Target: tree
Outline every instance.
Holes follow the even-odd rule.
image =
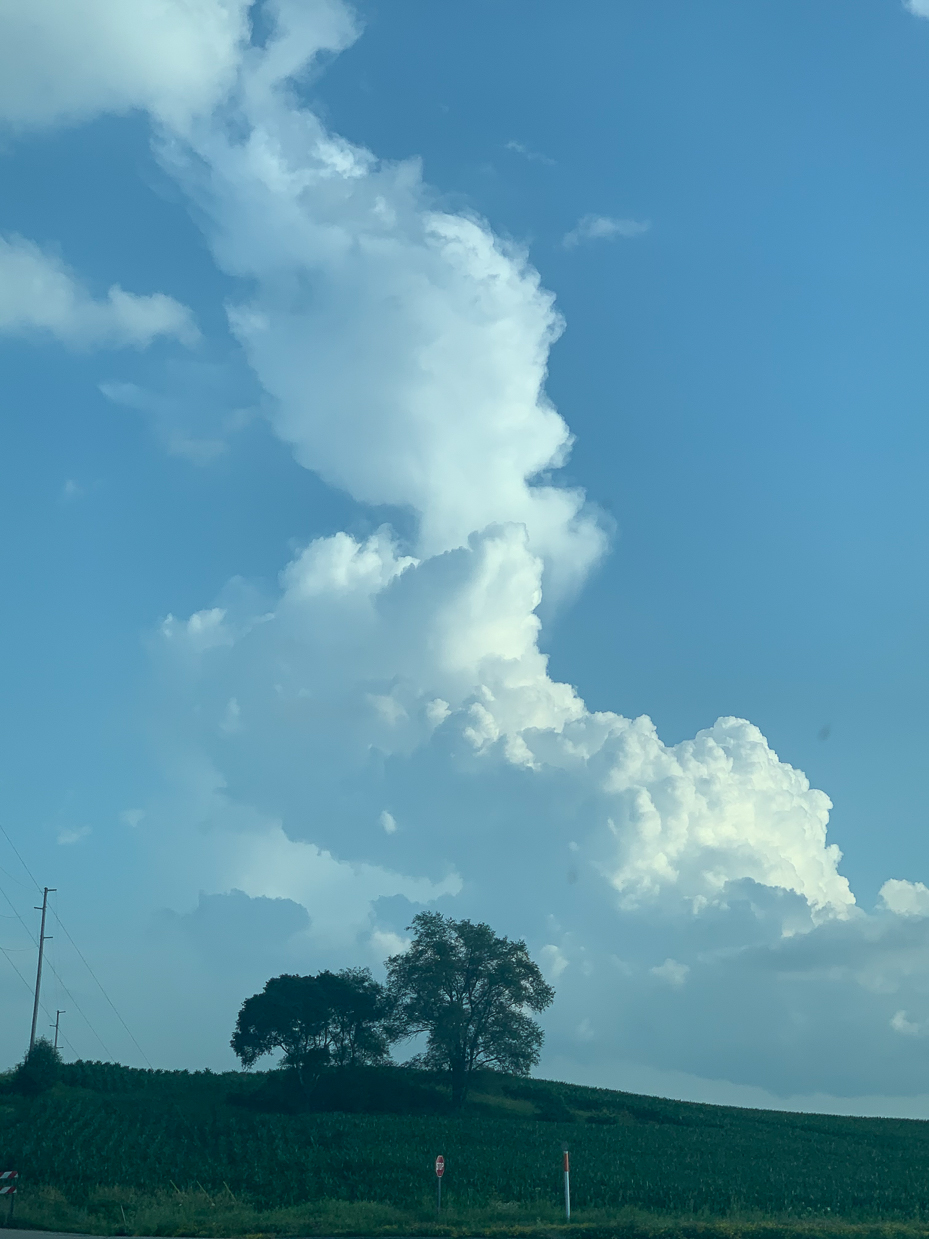
[[[58,1081],[62,1061],[59,1051],[46,1038],[39,1038],[27,1052],[23,1060],[17,1067],[13,1077],[12,1086],[15,1091],[28,1095],[36,1095],[49,1089]]]
[[[328,971],[318,974],[317,980],[323,989],[330,1013],[327,1029],[330,1058],[337,1067],[378,1064],[386,1060],[391,1037],[388,1028],[391,1005],[382,986],[374,981],[367,968],[352,968],[334,974]]]
[[[347,969],[335,974],[326,970],[315,976],[284,975],[268,980],[262,992],[247,999],[240,1009],[231,1045],[244,1067],[249,1068],[264,1055],[281,1049],[283,1064],[295,1070],[303,1088],[309,1093],[328,1064],[339,1067],[380,1062],[386,1057],[388,1041],[386,1027],[387,1005],[383,988],[376,983],[367,969]]]
[[[395,1028],[399,1038],[425,1033],[429,1036],[423,1065],[450,1071],[453,1109],[461,1108],[469,1089],[472,1072],[480,1066],[491,1066],[516,1075],[526,1075],[539,1058],[544,1032],[527,1012],[540,1012],[552,1003],[555,994],[531,959],[525,943],[497,936],[487,924],[453,920],[438,913],[419,913],[409,927],[415,934],[407,951],[387,959],[388,993],[395,1004]]]

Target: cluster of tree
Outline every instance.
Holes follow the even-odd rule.
[[[311,1091],[323,1070],[388,1062],[390,1045],[425,1033],[426,1049],[411,1064],[449,1073],[453,1106],[458,1109],[465,1101],[474,1069],[490,1066],[515,1075],[527,1075],[539,1058],[544,1032],[529,1013],[543,1011],[555,995],[530,957],[525,943],[496,935],[487,924],[454,920],[437,913],[420,913],[409,928],[414,935],[408,950],[386,960],[387,985],[378,984],[367,969],[357,968],[306,976],[285,975],[269,980],[262,991],[243,1002],[230,1045],[247,1068],[264,1055],[279,1049],[283,1064],[294,1069],[304,1088]]]
[[[389,1042],[388,1020],[389,1006],[382,986],[375,982],[367,969],[347,969],[335,974],[327,970],[314,976],[283,975],[268,980],[262,992],[247,999],[240,1010],[231,1044],[243,1065],[250,1068],[260,1057],[275,1050],[283,1051],[282,1063],[295,1070],[304,1088],[310,1088],[324,1068],[379,1064],[387,1059]]]

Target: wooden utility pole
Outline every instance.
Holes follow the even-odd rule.
[[[32,1050],[35,1044],[38,1014],[40,1003],[40,991],[46,934],[45,933],[48,894],[57,888],[44,888],[39,941],[34,1003],[29,1050]]]
[[[58,1049],[59,1030],[60,1022],[60,1015],[67,1012],[62,1009],[60,1010],[56,1010],[56,1020],[54,1026],[54,1049]]]

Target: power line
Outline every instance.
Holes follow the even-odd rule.
[[[23,868],[34,884],[37,890],[42,890],[42,888],[32,874],[3,825],[0,822],[0,829]]]
[[[28,993],[32,994],[32,987],[30,983],[20,971],[12,959],[10,959],[6,948],[0,947],[0,951],[7,959],[13,969],[24,985]],[[61,1040],[68,1048],[73,1056],[77,1057],[76,1051],[66,1037],[62,1035]],[[50,1018],[50,1012],[43,1002],[41,1005],[46,1016]]]
[[[13,960],[9,958],[9,954],[6,948],[0,947],[0,951],[7,959],[13,969],[19,977],[29,992],[32,993],[32,988],[30,984],[20,971]]]
[[[32,994],[32,986],[19,969],[10,957],[11,952],[31,950],[32,948],[28,947],[20,948],[6,948],[0,945],[0,951],[4,956],[29,993]],[[30,937],[33,937],[27,926],[4,890],[0,887],[0,893],[2,893],[13,910],[12,914],[0,914],[6,919],[18,919],[23,925]],[[60,1038],[61,1042],[68,1048],[73,1057],[78,1058],[77,1053],[67,1037],[62,1034]],[[51,1013],[44,1003],[40,1003],[41,1007],[46,1016],[50,1018]],[[59,979],[56,971],[50,962],[49,966],[58,981]],[[101,1039],[101,1044],[109,1057],[109,1052]],[[5,870],[1,870],[9,877],[12,877]],[[92,1027],[91,1030],[96,1037],[96,1034]]]
[[[131,1031],[62,921],[56,907],[54,912],[57,923],[74,949],[138,1051],[151,1070],[152,1064]],[[0,823],[0,829],[23,868],[39,891],[43,889],[33,875],[4,827]],[[80,1008],[76,1001],[64,985],[54,968],[49,963],[49,968],[86,1022],[111,1058],[113,1057]],[[15,912],[16,910],[9,898],[5,896]],[[25,925],[20,916],[20,921]]]
[[[105,1052],[109,1060],[116,1061],[115,1055],[109,1049],[84,1012],[77,1000],[64,983],[51,963],[47,966],[60,985],[64,993],[73,1004],[76,1009]]]
[[[96,976],[83,954],[64,925],[56,908],[55,913],[57,923],[80,958],[102,993],[104,997],[149,1068],[153,1069],[152,1064],[134,1036],[126,1023],[106,992],[102,984]]]
[[[109,1059],[115,1061],[115,1055],[110,1051],[101,1037],[94,1027],[76,999],[64,984],[54,966],[49,962],[49,969],[52,973],[94,1036],[100,1044]],[[34,946],[39,946],[29,927],[1,886],[0,891],[27,933]],[[48,1016],[48,1010],[43,1006],[43,1008]],[[0,825],[0,830],[4,829]]]
[[[0,892],[6,900],[13,912],[13,916],[18,920],[25,930],[33,945],[37,945],[36,940],[31,931],[16,907],[11,900],[4,889],[0,886]]]
[[[4,868],[0,865],[0,872],[4,873],[8,878],[18,885],[23,887],[24,889],[28,889],[25,884],[11,874]]]

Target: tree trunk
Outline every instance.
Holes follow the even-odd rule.
[[[452,1109],[456,1111],[461,1109],[465,1100],[468,1088],[468,1075],[464,1061],[453,1062],[451,1070]]]
[[[296,1056],[295,1068],[299,1084],[306,1100],[310,1099],[322,1074],[323,1065],[317,1053],[311,1050],[303,1054]]]

